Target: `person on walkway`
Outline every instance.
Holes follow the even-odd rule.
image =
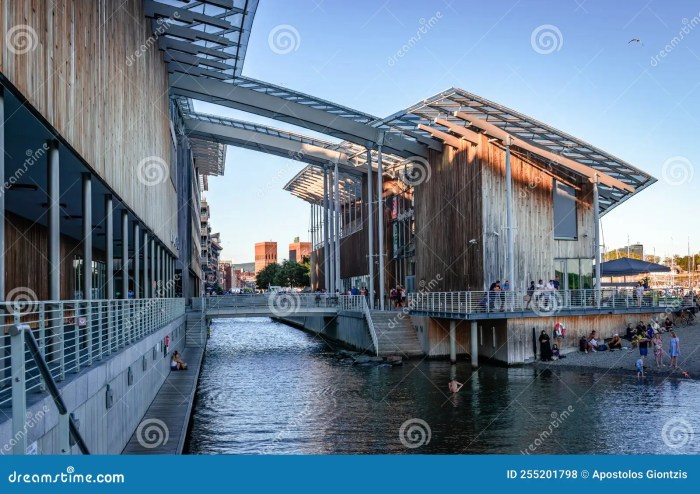
[[[550,338],[546,331],[543,329],[539,338],[540,348],[540,357],[542,361],[552,361],[552,351],[551,347]]]
[[[637,300],[637,305],[641,307],[642,305],[644,291],[644,287],[641,282],[638,282],[638,283],[635,289],[635,293]]]
[[[671,359],[670,367],[673,369],[677,369],[678,367],[677,359],[680,355],[680,342],[674,331],[671,331],[671,336],[669,352]]]
[[[657,368],[660,367],[664,367],[663,360],[663,342],[661,334],[657,333],[654,337],[652,341],[653,341],[654,352],[655,360]]]
[[[183,361],[182,360],[180,355],[178,351],[174,351],[172,356],[171,359],[171,370],[186,370],[187,368],[187,364]]]
[[[534,281],[531,281],[530,285],[527,290],[524,298],[525,304],[525,309],[526,309],[530,308],[532,301],[532,299],[536,290],[535,283]]]

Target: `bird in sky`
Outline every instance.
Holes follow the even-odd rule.
[[[628,43],[628,44],[635,43],[639,43],[643,45],[643,44],[639,38],[632,38]]]

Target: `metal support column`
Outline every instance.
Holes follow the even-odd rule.
[[[450,324],[449,334],[450,346],[450,360],[452,364],[455,364],[457,359],[457,353],[456,330],[456,321],[451,319]]]
[[[601,254],[600,231],[600,212],[599,201],[598,178],[597,173],[593,182],[593,195],[594,231],[594,248],[595,270],[595,294],[597,307],[600,307],[601,295],[600,291],[601,289]]]
[[[83,300],[92,300],[92,205],[91,173],[82,173],[82,214],[83,218],[82,222],[83,248]]]
[[[106,298],[110,300],[114,298],[114,234],[113,211],[113,200],[111,194],[105,194],[105,217],[104,224],[106,243],[106,280],[107,284],[106,291]]]
[[[151,288],[149,274],[149,237],[147,232],[144,232],[143,237],[143,294],[144,298],[151,298]]]
[[[157,268],[156,283],[156,287],[158,295],[158,298],[163,298],[163,282],[162,284],[163,279],[162,274],[163,276],[162,261],[163,255],[162,248],[159,243],[156,248],[157,248]]]
[[[324,176],[323,183],[323,228],[324,250],[324,260],[323,264],[324,272],[324,286],[326,291],[330,292],[330,265],[329,261],[330,257],[329,232],[329,227],[328,220],[329,216],[328,199],[328,177],[326,168],[324,167],[323,172]]]
[[[512,138],[508,137],[505,143],[506,159],[506,217],[507,229],[506,233],[507,243],[507,271],[506,276],[509,283],[509,290],[513,293],[517,290],[518,284],[515,278],[514,256],[513,217],[513,205],[512,178],[511,155],[510,147]]]
[[[155,237],[150,238],[150,284],[151,282],[150,290],[150,294],[151,298],[157,298],[156,272],[156,267],[157,263],[156,260],[155,241]]]
[[[373,177],[371,148],[370,150],[369,144],[366,151],[367,171],[367,200],[368,218],[367,222],[369,243],[369,255],[368,259],[369,271],[369,301],[370,309],[374,309],[374,303],[375,299],[374,294],[374,234],[373,201]]]
[[[134,228],[134,291],[134,298],[136,299],[140,298],[139,291],[140,293],[140,229],[139,224],[135,221]]]
[[[330,244],[329,257],[330,285],[330,293],[335,294],[336,288],[335,283],[336,279],[335,270],[335,212],[333,192],[332,172],[326,169],[326,173],[331,174],[331,178],[328,182],[328,188],[327,195],[328,193],[329,211],[328,215],[329,229],[329,246]]]
[[[335,230],[336,232],[336,240],[334,253],[335,255],[335,283],[336,289],[340,289],[342,285],[340,257],[341,243],[341,225],[340,221],[341,215],[340,199],[339,180],[338,163],[336,159],[334,170],[334,191],[335,203],[334,203],[336,226]]]
[[[122,299],[128,299],[129,283],[129,268],[128,264],[129,258],[129,227],[129,220],[128,211],[124,210],[122,212],[122,287]]]
[[[49,262],[49,299],[55,301],[61,299],[60,288],[60,181],[59,176],[60,170],[58,142],[54,140],[50,142],[50,147],[48,155],[48,206]]]
[[[385,292],[385,284],[384,235],[385,230],[384,219],[383,179],[382,156],[383,133],[381,133],[377,147],[377,172],[378,228],[378,233],[379,237],[378,242],[379,270],[379,302],[381,311],[385,309],[385,302],[384,298]]]
[[[5,195],[3,190],[0,194],[0,303],[5,300],[5,213]],[[5,136],[4,99],[4,88],[0,84],[0,183],[5,183]]]
[[[471,364],[472,368],[478,368],[478,344],[477,325],[477,321],[471,321],[470,334],[470,342],[471,350],[470,354],[471,360]]]

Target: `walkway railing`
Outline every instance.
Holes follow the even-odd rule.
[[[674,310],[681,307],[682,299],[670,297],[662,291],[648,290],[639,295],[635,289],[618,289],[604,288],[598,292],[593,289],[567,290],[536,290],[530,293],[526,290],[510,291],[426,292],[408,294],[406,304],[409,311],[470,314],[480,313],[529,312],[545,316],[565,310],[573,310],[663,308]]]
[[[370,309],[366,297],[362,296],[362,301],[361,303],[362,307],[362,311],[368,326],[373,345],[375,350],[376,355],[379,356],[379,345],[377,333],[371,315]]]
[[[323,293],[274,292],[262,294],[239,294],[233,295],[211,296],[197,299],[193,299],[194,309],[199,309],[201,304],[204,310],[217,309],[249,310],[254,309],[264,312],[269,310],[270,314],[275,315],[283,314],[288,315],[307,309],[318,309],[329,308],[343,310],[362,310],[361,302],[362,296],[354,296],[342,295],[334,296]]]
[[[42,357],[47,363],[52,376],[57,381],[63,380],[67,373],[75,373],[153,333],[184,314],[186,301],[180,298],[174,299],[156,298],[152,299],[72,301],[29,301],[0,303],[0,337],[0,365],[0,407],[11,401],[11,347],[9,335],[10,326],[25,324],[32,330]],[[27,354],[25,359],[26,385],[27,392],[45,391],[45,384],[31,355]]]

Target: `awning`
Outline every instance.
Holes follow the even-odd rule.
[[[601,277],[624,276],[630,276],[654,272],[669,272],[670,268],[666,266],[658,264],[625,257],[615,260],[604,262],[600,264],[601,272]]]

